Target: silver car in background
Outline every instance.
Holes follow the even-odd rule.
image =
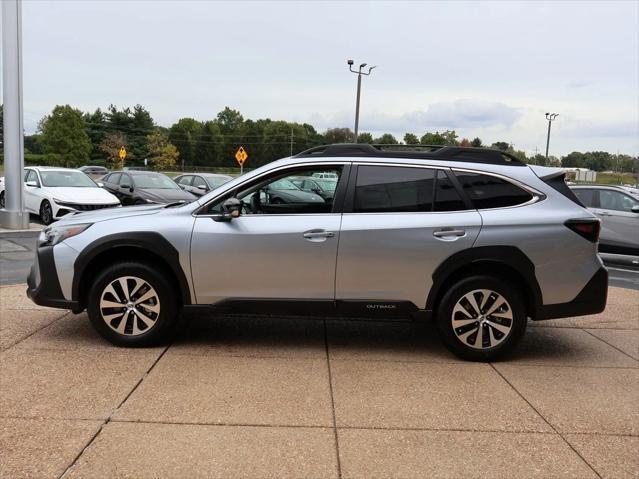
[[[380,145],[324,145],[264,166],[232,180],[191,203],[132,207],[75,215],[45,230],[39,239],[35,264],[28,278],[28,295],[38,304],[80,312],[86,309],[94,328],[115,345],[142,346],[166,340],[176,328],[181,311],[192,310],[229,314],[332,316],[371,319],[433,319],[447,348],[468,360],[490,360],[512,351],[524,334],[528,321],[600,313],[606,306],[608,275],[597,254],[600,220],[581,205],[565,183],[563,170],[529,166],[498,150],[436,146],[423,151],[390,150]],[[334,196],[297,195],[284,202],[275,186],[299,177],[332,178],[337,182]]]
[[[604,253],[639,256],[639,197],[634,195],[623,187],[604,185],[573,185],[571,188],[582,204],[600,218],[602,223],[600,238],[599,251]]]

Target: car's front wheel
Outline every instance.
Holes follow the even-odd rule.
[[[524,305],[519,291],[506,282],[491,276],[474,276],[459,281],[448,290],[440,302],[437,313],[437,324],[440,335],[448,348],[455,354],[464,359],[478,361],[489,361],[512,351],[524,334],[527,320]]]
[[[177,320],[179,309],[174,289],[164,272],[144,263],[134,262],[122,262],[109,267],[98,276],[89,292],[87,304],[87,312],[92,325],[105,338],[118,346],[147,346],[157,344],[166,340],[172,332]]]
[[[40,212],[39,216],[43,224],[50,225],[54,220],[53,211],[51,205],[48,200],[44,200],[40,207]]]

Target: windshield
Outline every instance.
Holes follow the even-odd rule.
[[[49,187],[97,187],[96,183],[88,176],[84,172],[69,170],[54,170],[50,171],[40,171],[40,175],[44,186]]]
[[[278,190],[299,190],[299,189],[294,183],[287,179],[281,179],[279,180],[274,182],[269,185],[271,189]]]
[[[178,185],[172,180],[168,177],[164,175],[160,174],[140,174],[138,175],[134,175],[133,178],[136,187],[144,189],[180,189]]]

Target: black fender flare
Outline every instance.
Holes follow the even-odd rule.
[[[443,293],[442,288],[448,279],[461,269],[481,263],[493,263],[497,266],[506,267],[514,271],[523,278],[532,307],[537,311],[543,304],[541,290],[535,274],[535,267],[531,260],[518,247],[502,245],[504,246],[488,246],[469,248],[453,254],[438,266],[433,273],[432,278],[433,282],[426,303],[426,310],[431,311],[436,307],[435,302]],[[534,315],[534,310],[529,313]]]
[[[74,274],[72,288],[72,300],[80,302],[80,290],[81,280],[86,271],[87,266],[100,254],[110,249],[123,247],[138,248],[151,252],[154,256],[160,256],[167,264],[177,279],[184,305],[191,304],[191,293],[186,276],[180,264],[178,251],[164,236],[156,232],[125,232],[108,235],[100,238],[87,245],[78,256],[74,263]]]

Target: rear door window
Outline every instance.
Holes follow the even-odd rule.
[[[467,172],[454,171],[464,191],[477,209],[501,208],[519,205],[529,201],[534,197],[531,193],[501,178],[489,175]]]
[[[468,209],[459,194],[457,190],[450,180],[447,174],[443,171],[439,171],[437,176],[436,187],[434,211],[459,211]]]
[[[421,212],[429,212],[433,210],[435,187],[436,170],[425,168],[420,168],[385,166],[371,166],[361,165],[358,170],[353,209],[355,213]]]

